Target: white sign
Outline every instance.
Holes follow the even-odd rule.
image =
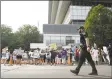
[[[38,48],[45,49],[49,47],[47,46],[43,43],[30,43],[30,48],[32,49],[36,49]]]
[[[62,46],[62,48],[68,49],[72,47],[70,46]]]

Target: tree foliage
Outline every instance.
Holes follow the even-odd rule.
[[[112,29],[111,31],[112,27],[112,11],[108,8],[104,7],[104,6],[100,4],[96,6],[93,6],[89,12],[84,25],[86,32],[87,32],[91,43],[95,42],[98,46],[101,46],[106,44],[106,42],[109,42],[107,41],[112,40]]]
[[[12,31],[11,27],[10,27],[6,25],[2,24],[1,27],[1,31],[0,29],[1,35],[1,48],[3,48],[7,46],[8,46],[9,50],[10,50],[21,47],[26,50],[29,50],[30,48],[30,43],[38,43],[39,41],[39,37],[40,39],[39,35],[40,36],[38,29],[36,26],[28,25],[29,24],[25,25],[24,25],[18,29],[19,30],[14,33]]]
[[[0,29],[1,34],[0,32],[1,36],[1,48],[3,48],[7,46],[10,46],[12,41],[12,37],[13,35],[11,27],[3,24],[1,26],[1,31]]]
[[[16,32],[16,36],[17,36],[19,40],[18,41],[21,45],[19,46],[22,46],[25,50],[29,50],[30,48],[30,43],[38,43],[39,41],[39,32],[37,27],[35,26],[27,25],[23,25],[23,26],[19,28],[20,29]]]

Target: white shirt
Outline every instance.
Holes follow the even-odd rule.
[[[94,55],[95,57],[98,56],[98,50],[96,48],[94,51]]]
[[[40,51],[35,50],[33,55],[35,55],[32,57],[36,58],[39,58],[40,56]]]
[[[30,57],[33,57],[33,53],[35,53],[30,51],[29,53]]]
[[[6,58],[8,59],[10,54],[8,51],[6,54]]]
[[[47,53],[46,52],[46,57],[50,58],[51,56],[51,52]]]
[[[27,53],[24,53],[22,54],[23,58],[28,58],[28,57]]]
[[[17,55],[22,55],[22,54],[21,50],[18,50],[17,53]]]
[[[13,55],[14,53],[16,56],[17,52],[18,51],[13,51]]]

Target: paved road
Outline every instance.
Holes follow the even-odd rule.
[[[73,69],[77,66],[56,66],[42,65],[44,66],[40,65],[42,66],[29,65],[15,66],[17,65],[11,66],[7,66],[1,65],[1,78],[111,78],[111,70],[112,68],[110,66],[106,65],[101,65],[97,66],[98,72],[99,75],[97,76],[91,76],[87,74],[91,72],[91,67],[87,65],[88,66],[83,66],[80,71],[79,75],[77,77],[76,75],[71,73],[70,70],[71,69]]]

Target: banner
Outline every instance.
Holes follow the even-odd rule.
[[[57,49],[57,47],[56,43],[52,43],[49,45],[51,49]]]

